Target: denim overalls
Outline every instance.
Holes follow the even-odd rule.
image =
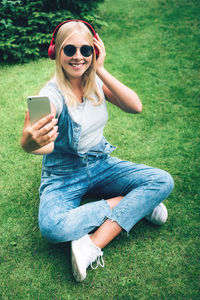
[[[85,154],[78,154],[77,149],[81,130],[81,126],[73,121],[70,116],[62,95],[63,109],[58,121],[59,134],[55,143],[54,151],[50,154],[44,155],[43,160],[42,172],[40,190],[39,225],[41,232],[50,242],[55,243],[64,242],[78,239],[98,227],[108,218],[118,223],[122,228],[128,232],[137,222],[149,213],[171,193],[174,184],[172,177],[165,171],[143,165],[121,160],[109,155],[115,148],[107,142],[104,136],[98,144]],[[124,196],[117,206],[111,210],[106,200],[117,196]],[[81,205],[82,196],[89,195],[102,200],[96,201]]]

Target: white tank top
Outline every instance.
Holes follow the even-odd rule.
[[[83,103],[79,103],[76,108],[70,107],[68,105],[68,110],[71,118],[75,122],[81,126],[81,132],[78,147],[78,152],[83,154],[99,143],[103,136],[103,130],[106,124],[108,119],[108,115],[105,97],[102,89],[103,83],[96,74],[96,82],[103,97],[103,104],[96,106],[93,105],[92,101],[84,98]],[[62,101],[60,93],[55,93],[51,90],[45,87],[40,91],[40,95],[44,95],[49,97],[50,101],[53,103],[56,108],[56,114],[58,118],[62,110]],[[96,94],[92,97],[97,99]]]

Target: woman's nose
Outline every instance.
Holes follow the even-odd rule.
[[[81,51],[80,53],[80,48],[77,48],[75,54],[72,56],[77,59],[82,58]]]

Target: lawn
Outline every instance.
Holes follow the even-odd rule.
[[[111,73],[138,93],[143,103],[143,110],[141,114],[135,115],[127,114],[109,104],[109,121],[105,130],[105,137],[119,148],[112,154],[123,159],[154,166],[167,170],[173,176],[175,183],[174,191],[165,202],[169,213],[168,222],[162,227],[153,226],[142,219],[130,232],[128,236],[124,232],[104,249],[105,269],[88,270],[87,280],[79,284],[74,281],[71,270],[70,244],[52,245],[42,238],[38,228],[37,217],[39,200],[38,189],[40,183],[41,157],[27,154],[22,151],[19,144],[26,107],[26,96],[35,95],[54,72],[54,63],[48,59],[42,59],[22,65],[1,65],[0,74],[1,89],[0,106],[1,128],[0,159],[1,157],[0,206],[1,227],[0,232],[1,261],[0,284],[0,299],[45,299],[73,300],[86,299],[122,299],[126,300],[133,299],[200,299],[199,284],[199,245],[199,149],[199,38],[200,34],[199,23],[200,2],[193,0],[130,0],[106,0],[100,6],[100,15],[109,24],[98,31],[105,44],[107,52],[105,66]]]

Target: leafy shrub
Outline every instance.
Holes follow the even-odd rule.
[[[43,56],[47,56],[47,51],[52,35],[54,28],[60,23],[67,19],[76,18],[85,20],[89,22],[94,26],[102,25],[102,22],[96,12],[99,3],[105,0],[42,0],[33,1],[29,0],[2,0],[0,6],[0,57],[1,61],[12,62],[23,62]]]

